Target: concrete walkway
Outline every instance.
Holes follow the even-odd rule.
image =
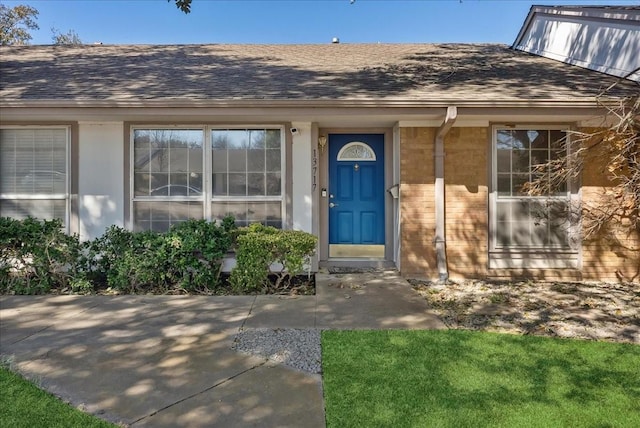
[[[425,329],[444,328],[443,324],[429,311],[425,302],[397,273],[391,271],[372,274],[317,275],[317,293],[313,296],[0,296],[0,354],[13,362],[14,367],[50,391],[77,406],[108,420],[132,426],[172,427],[249,426],[272,427],[323,427],[325,423],[321,377],[285,367],[261,358],[241,354],[231,349],[234,337],[241,329],[260,328],[358,329]]]

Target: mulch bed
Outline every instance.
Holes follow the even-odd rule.
[[[640,283],[615,284],[599,283],[535,282],[531,281],[515,282],[466,281],[454,282],[444,285],[422,280],[409,280],[414,289],[423,296],[448,327],[455,329],[469,329],[560,337],[635,343],[640,344]]]

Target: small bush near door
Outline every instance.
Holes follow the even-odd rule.
[[[236,266],[231,273],[230,282],[234,290],[241,292],[248,292],[268,289],[271,287],[277,292],[290,288],[292,284],[291,280],[297,275],[303,273],[305,265],[315,250],[318,239],[313,235],[302,231],[282,230],[259,224],[254,224],[249,227],[238,229],[236,248]],[[274,276],[274,281],[270,280],[270,275]]]

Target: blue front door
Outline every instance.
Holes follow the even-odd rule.
[[[329,240],[331,257],[384,257],[385,230],[384,199],[385,195],[384,184],[384,134],[329,134]]]

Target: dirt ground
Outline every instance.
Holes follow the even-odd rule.
[[[538,282],[520,282],[506,283],[475,281],[453,282],[443,285],[421,280],[409,280],[416,291],[422,295],[450,328],[479,330],[548,336],[633,343],[640,344],[640,284],[571,283],[561,282],[542,283]]]

